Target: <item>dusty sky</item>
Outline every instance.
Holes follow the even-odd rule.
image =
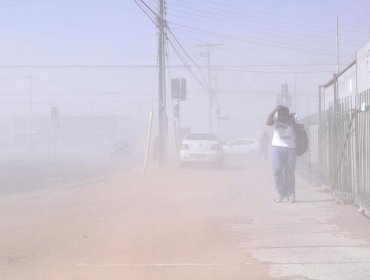
[[[145,115],[152,102],[155,89],[157,49],[157,33],[154,25],[132,0],[79,1],[59,0],[54,1],[38,0],[1,0],[0,5],[0,95],[3,115],[27,113],[29,105],[29,92],[32,92],[33,111],[40,114],[46,114],[51,106],[59,106],[63,112],[123,113],[134,111]],[[270,109],[282,84],[288,82],[291,93],[297,96],[292,108],[304,115],[314,110],[318,85],[326,82],[336,70],[335,33],[337,15],[340,22],[340,59],[342,68],[353,60],[355,52],[370,39],[369,21],[370,7],[367,0],[343,1],[317,1],[269,0],[237,1],[207,0],[203,1],[187,0],[168,0],[166,12],[168,23],[173,33],[189,56],[202,68],[202,75],[196,67],[191,68],[197,77],[207,76],[204,49],[196,46],[203,44],[219,44],[211,51],[212,77],[213,86],[219,93],[219,105],[224,115],[235,115],[233,124],[245,122],[245,111],[252,112],[259,121]],[[183,105],[184,123],[189,126],[197,118],[200,130],[207,123],[205,116],[207,101],[206,90],[183,68],[168,68],[167,78],[186,77],[188,81],[189,101]],[[168,47],[168,65],[182,65],[169,42]],[[168,35],[188,65],[192,63],[177,44],[173,35]],[[156,0],[147,0],[146,3],[156,12]],[[30,89],[30,76],[34,78]],[[86,66],[81,68],[71,67],[76,65]]]

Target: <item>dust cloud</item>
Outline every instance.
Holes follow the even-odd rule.
[[[0,279],[8,280],[125,279],[292,279],[323,279],[304,270],[293,273],[286,263],[300,265],[302,261],[277,250],[264,252],[273,248],[288,249],[287,234],[299,249],[319,245],[327,248],[338,243],[350,246],[364,243],[367,237],[356,231],[353,239],[343,235],[327,235],[340,230],[335,224],[324,224],[339,213],[321,206],[328,201],[323,190],[319,195],[301,175],[311,171],[311,166],[305,165],[312,154],[298,157],[296,176],[297,199],[308,203],[297,203],[292,211],[283,200],[295,198],[295,192],[279,194],[274,185],[294,179],[277,178],[277,161],[272,162],[272,142],[277,136],[280,105],[297,114],[296,125],[321,112],[318,86],[327,83],[337,71],[352,62],[356,51],[366,43],[367,26],[347,17],[368,8],[364,1],[341,1],[336,5],[314,1],[231,1],[228,5],[222,1],[139,0],[129,1],[6,1],[0,3],[0,190]],[[340,52],[336,52],[336,18],[339,13],[342,26]],[[308,237],[314,244],[307,245],[300,237],[301,233],[313,232],[309,227],[317,227],[318,239]],[[284,148],[296,149],[283,141],[296,135],[295,131],[282,136]],[[305,210],[313,202],[320,202],[313,212]],[[336,263],[334,256],[324,263]],[[266,123],[269,117],[273,119],[269,127]],[[290,168],[294,175],[295,161]],[[347,258],[337,263],[347,263]],[[305,260],[310,264],[317,260]]]

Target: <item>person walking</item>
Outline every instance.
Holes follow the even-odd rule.
[[[290,114],[289,109],[279,104],[269,115],[266,122],[267,126],[273,126],[272,149],[272,158],[274,179],[277,196],[274,202],[282,202],[286,197],[290,203],[296,202],[295,189],[295,167],[297,158],[296,149],[296,135],[295,128],[300,125],[297,122],[295,114]]]

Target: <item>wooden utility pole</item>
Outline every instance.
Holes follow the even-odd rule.
[[[166,25],[164,9],[165,5],[165,0],[158,0],[158,19],[157,17],[159,33],[158,42],[158,48],[159,82],[159,88],[158,97],[159,107],[158,109],[159,115],[158,123],[159,121],[158,138],[158,147],[156,147],[158,150],[158,162],[160,167],[165,166],[167,162],[167,126],[166,103],[166,88],[165,65],[165,33]]]

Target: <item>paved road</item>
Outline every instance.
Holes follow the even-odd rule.
[[[109,158],[94,157],[86,158],[82,157],[76,158],[46,159],[25,159],[11,160],[1,159],[0,164],[0,196],[15,195],[24,192],[31,192],[39,189],[52,187],[60,185],[72,184],[79,181],[83,181],[102,176],[112,173],[117,167],[132,164],[127,160],[120,160]]]
[[[256,164],[249,163],[241,168],[237,166],[229,166],[223,170],[199,168],[182,169],[170,168],[162,170],[152,169],[145,177],[135,170],[124,170],[110,179],[81,185],[51,188],[0,198],[0,279],[8,280],[75,279],[103,280],[124,279],[134,280],[179,279],[215,280],[254,279],[370,279],[370,226],[366,219],[357,214],[354,207],[336,205],[327,194],[298,179],[298,204],[275,204],[270,171],[260,162]]]

